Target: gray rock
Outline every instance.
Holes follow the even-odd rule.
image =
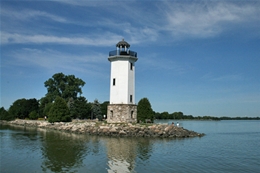
[[[143,125],[139,124],[125,123],[115,124],[95,122],[92,121],[80,120],[75,121],[66,123],[62,122],[50,123],[46,121],[28,120],[22,120],[18,119],[10,122],[4,121],[0,121],[0,123],[4,124],[24,126],[30,126],[39,128],[50,129],[54,129],[60,131],[65,131],[75,133],[87,134],[94,135],[117,136],[130,136],[135,137],[133,136],[144,137],[151,137],[172,138],[176,138],[197,137],[201,137],[205,135],[203,133],[199,133],[185,129],[184,128],[171,125],[157,124]]]

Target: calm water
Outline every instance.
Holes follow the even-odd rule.
[[[1,126],[0,132],[1,140],[1,149],[0,172],[12,173],[49,172],[88,172],[92,173],[113,172],[136,172],[145,173],[156,172],[160,173],[165,172],[187,173],[192,172],[218,173],[259,172],[260,168],[260,121],[179,121],[180,125],[187,129],[205,133],[207,135],[201,138],[177,139],[158,139],[136,138],[119,138],[91,136],[72,134],[40,129],[9,126]],[[167,121],[161,121],[161,123],[170,123]]]

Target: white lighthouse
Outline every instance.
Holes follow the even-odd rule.
[[[124,39],[116,44],[116,50],[109,52],[109,56],[108,59],[111,63],[110,87],[110,104],[108,105],[107,118],[107,122],[111,123],[130,122],[137,122],[137,107],[135,103],[135,63],[138,59],[137,57],[137,53],[129,49],[130,46]]]

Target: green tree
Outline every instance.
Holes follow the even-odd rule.
[[[58,96],[61,97],[67,101],[71,98],[76,99],[78,95],[78,94],[82,94],[82,89],[81,89],[85,84],[85,82],[81,79],[77,78],[73,75],[65,75],[62,73],[57,73],[53,75],[52,78],[48,79],[44,84],[47,89],[47,92],[46,97],[50,98],[51,102],[52,101]]]
[[[38,118],[38,114],[35,110],[33,111],[29,114],[29,118],[33,120],[39,119]]]
[[[43,116],[41,117],[45,117],[45,116],[49,117],[49,113],[52,107],[53,103],[49,103],[45,104],[45,107],[43,112]]]
[[[37,99],[33,98],[31,99],[27,99],[26,104],[27,109],[29,113],[33,111],[34,111],[38,112],[39,108],[39,103]]]
[[[175,112],[171,114],[170,115],[170,119],[183,119],[183,115],[184,116],[182,112]]]
[[[29,113],[33,111],[39,112],[38,111],[39,107],[39,103],[38,102],[35,98],[31,99],[27,99],[23,98],[24,99],[19,99],[14,102],[9,109],[9,114],[10,114],[15,117],[20,119],[29,118]]]
[[[171,119],[168,117],[170,117],[169,113],[166,111],[161,113],[161,118],[164,119]]]
[[[29,112],[26,109],[26,100],[24,97],[23,99],[19,99],[14,102],[10,107],[9,110],[9,114],[10,114],[15,117],[18,118],[24,119]]]
[[[101,104],[101,109],[102,115],[106,115],[107,117],[107,107],[109,103],[109,101],[106,101]]]
[[[143,98],[138,102],[137,109],[137,118],[138,122],[145,122],[146,119],[150,119],[153,123],[154,117],[154,111],[153,111],[150,103],[148,99],[147,98]]]
[[[91,104],[89,103],[88,102],[86,98],[82,96],[79,97],[75,100],[68,105],[70,105],[70,109],[71,117],[76,118],[82,119],[89,118],[90,118],[91,112]]]
[[[5,120],[9,121],[15,119],[13,116],[8,113],[9,112],[5,110],[4,107],[1,107],[0,110],[0,120]]]
[[[66,101],[62,98],[58,96],[57,96],[53,104],[52,105],[48,114],[48,121],[52,123],[55,122],[67,122],[71,121],[70,112],[68,107],[67,106]]]
[[[161,114],[159,112],[155,112],[157,113],[154,113],[154,118],[157,119],[161,119]]]
[[[94,101],[94,103],[92,103],[92,118],[99,118],[97,119],[101,121],[102,119],[102,113],[100,104],[96,98]]]
[[[195,118],[191,115],[183,115],[183,119],[189,119],[190,120]]]
[[[51,104],[52,102],[50,97],[42,97],[39,101],[39,117],[43,118],[43,117],[47,115],[47,114],[46,110],[45,110],[47,106]]]

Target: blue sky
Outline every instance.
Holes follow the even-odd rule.
[[[61,72],[67,75],[72,74],[86,82],[83,88],[83,94],[91,103],[97,98],[100,102],[109,101],[110,63],[107,59],[109,51],[115,50],[115,45],[123,38],[131,45],[130,49],[138,53],[138,60],[136,64],[136,104],[142,98],[146,97],[150,100],[153,110],[157,112],[169,111],[169,113],[180,111],[187,115],[200,116],[248,116],[253,117],[260,116],[260,1],[248,1],[244,0],[232,1],[115,1],[76,1],[64,0],[62,1],[1,1],[1,105],[7,109],[16,100],[22,98],[35,98],[40,99],[48,92],[43,83],[50,78],[53,74]]]

